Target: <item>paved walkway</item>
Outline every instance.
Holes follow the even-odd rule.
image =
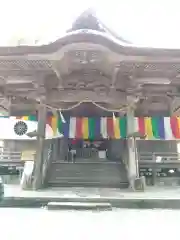
[[[147,187],[146,191],[144,192],[131,192],[131,191],[127,189],[123,189],[101,188],[74,188],[76,187],[70,188],[50,188],[37,191],[27,190],[26,191],[21,189],[20,186],[16,185],[5,185],[5,198],[45,198],[43,199],[50,198],[54,199],[61,198],[80,198],[85,199],[83,198],[94,199],[102,198],[105,199],[179,199],[180,201],[180,186],[176,187]]]

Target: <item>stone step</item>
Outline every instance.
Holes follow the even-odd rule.
[[[109,203],[101,203],[83,202],[49,202],[46,207],[47,207],[48,210],[111,210],[112,208],[111,204]]]
[[[65,187],[72,186],[83,186],[81,187],[88,186],[99,186],[116,187],[120,187],[121,183],[126,184],[127,188],[128,186],[128,182],[127,173],[125,168],[123,164],[113,163],[61,163],[55,162],[57,163],[52,163],[49,167],[49,169],[47,179],[47,185],[50,186],[67,186]]]

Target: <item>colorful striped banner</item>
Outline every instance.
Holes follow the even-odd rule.
[[[143,117],[135,118],[135,130],[136,132],[140,132],[141,134],[146,135],[146,139],[150,140],[157,139],[165,139],[167,140],[180,139],[180,118],[178,117],[172,116],[174,117]]]
[[[127,134],[127,127],[126,118],[105,118],[107,117],[100,118],[94,117],[96,118],[89,118],[85,117],[81,118],[70,117],[65,119],[65,123],[63,123],[60,117],[56,123],[58,132],[63,134],[65,138],[66,137],[68,138],[85,139],[89,139],[93,140],[99,138],[111,138],[115,139],[126,138]],[[56,134],[55,131],[55,122],[53,121],[48,121],[48,122],[53,130],[54,134]]]
[[[73,117],[69,119],[66,119],[66,123],[62,123],[62,119],[59,119],[58,124],[62,127],[57,130],[61,133],[67,138],[88,139],[107,138],[111,138],[115,139],[126,138],[127,136],[127,121],[126,117],[120,118],[113,118],[108,117],[96,118],[77,118]],[[145,135],[147,140],[164,139],[171,140],[176,139],[180,139],[180,117],[141,117],[137,118],[134,118],[134,125],[135,127],[134,132],[139,132],[144,135]]]
[[[17,116],[15,117],[11,117],[9,118],[13,118],[26,121],[37,121],[37,116],[35,115],[31,115],[27,116],[19,116],[21,117]],[[5,117],[4,115],[3,117]]]
[[[127,137],[127,122],[126,117],[121,118],[105,117],[92,117],[88,118],[86,117],[80,118],[72,117],[65,119],[65,124],[62,120],[59,115],[55,116],[52,115],[47,117],[47,122],[51,127],[53,131],[54,136],[58,135],[58,133],[62,133],[65,137],[69,138],[86,139],[109,138],[118,139]],[[146,135],[146,139],[150,140],[159,139],[173,140],[174,139],[180,139],[180,117],[172,116],[174,117],[134,117],[134,132],[138,132],[144,135]],[[25,116],[23,117],[16,117],[16,119],[26,120],[33,121],[37,121],[37,116]]]

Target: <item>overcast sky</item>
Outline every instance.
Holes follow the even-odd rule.
[[[180,0],[105,0],[45,0],[0,0],[0,27],[1,31],[0,38],[0,45],[8,45],[13,43],[14,39],[23,37],[28,39],[30,43],[33,39],[40,39],[44,43],[55,40],[62,35],[80,13],[90,7],[96,10],[96,14],[105,25],[115,31],[121,36],[126,39],[140,45],[146,46],[161,47],[180,48],[180,32],[179,28],[180,20]]]

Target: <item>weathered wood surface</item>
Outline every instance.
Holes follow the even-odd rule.
[[[41,98],[47,98],[46,103],[57,108],[61,108],[64,103],[77,102],[85,100],[120,105],[128,104],[127,98],[129,95],[140,98],[136,106],[137,112],[143,115],[154,114],[161,111],[163,114],[168,115],[178,111],[180,103],[179,99],[180,93],[179,68],[180,70],[180,50],[140,48],[134,46],[115,35],[102,24],[99,25],[99,21],[92,13],[84,13],[73,25],[66,35],[57,41],[48,45],[38,46],[0,47],[0,99],[4,102],[0,106],[13,113],[26,110],[30,112],[38,109],[38,104]]]

